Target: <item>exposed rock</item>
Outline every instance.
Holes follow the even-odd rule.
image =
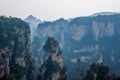
[[[94,36],[97,41],[99,37],[105,37],[103,36],[112,37],[110,36],[114,35],[115,31],[113,22],[108,22],[106,27],[104,23],[100,23],[93,21],[92,25],[93,33]]]
[[[69,27],[69,29],[68,33],[71,35],[72,39],[77,40],[81,40],[84,36],[86,33],[86,26],[84,25],[76,26],[78,25],[71,25],[71,27]]]
[[[17,18],[9,18],[2,16],[0,18],[0,79],[6,80],[11,78],[9,77],[14,77],[14,79],[19,80],[33,80],[34,76],[33,74],[34,70],[34,65],[33,61],[31,48],[30,43],[30,29],[28,25],[29,24],[27,24],[23,21]]]
[[[40,79],[40,78],[37,80],[41,80],[42,79],[42,80],[58,80],[62,78],[62,80],[68,80],[68,76],[66,66],[63,59],[62,53],[59,46],[57,41],[50,37],[49,37],[46,42],[44,46],[43,45],[43,49],[47,52],[48,56],[47,54],[48,60],[47,58],[41,67],[40,72],[41,70],[40,74],[41,78],[41,79]]]
[[[62,49],[64,46],[64,33],[66,32],[68,23],[67,21],[63,19],[61,19],[51,22],[44,22],[39,24],[36,30],[36,35],[33,40],[32,43],[33,55],[35,59],[35,62],[37,69],[41,67],[42,63],[43,63],[45,54],[42,48],[42,47],[44,44],[48,36],[52,37],[53,35],[58,42],[59,42],[59,45]],[[39,60],[40,58],[41,60],[42,61]]]
[[[44,52],[41,47],[42,46],[43,46],[45,42],[47,37],[50,36],[54,37],[60,44],[60,46],[63,51],[63,55],[65,59],[66,63],[68,67],[68,71],[70,75],[70,80],[73,80],[76,73],[75,71],[75,67],[74,67],[77,60],[77,58],[81,58],[81,61],[86,63],[83,63],[84,71],[85,72],[89,66],[88,64],[90,64],[95,61],[96,61],[101,58],[103,62],[109,66],[113,72],[120,75],[120,70],[118,70],[120,65],[120,54],[119,56],[120,50],[120,26],[119,28],[120,22],[120,14],[113,14],[111,15],[101,15],[81,17],[73,18],[73,19],[69,21],[62,19],[57,20],[55,21],[40,23],[37,28],[36,38],[37,36],[38,40],[39,41],[33,41],[34,47],[36,43],[37,49],[36,47],[32,48],[35,49],[34,52],[37,56],[36,58],[39,59],[38,56],[38,54],[41,59],[41,63],[45,60],[45,56],[43,56]],[[113,53],[114,50],[114,55]]]
[[[35,35],[36,29],[38,24],[42,22],[42,21],[31,15],[27,17],[24,21],[28,23],[29,23],[31,34],[30,38],[31,36],[31,41],[33,41],[33,39],[36,34]]]

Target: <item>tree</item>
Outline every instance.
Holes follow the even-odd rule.
[[[113,77],[111,72],[108,66],[107,66],[102,63],[92,63],[90,66],[89,70],[88,70],[86,75],[84,79],[85,80],[113,80]]]
[[[77,63],[76,76],[76,80],[82,80],[83,75],[82,66],[80,58],[77,59]]]
[[[48,53],[54,53],[58,54],[58,55],[62,53],[61,48],[60,50],[59,43],[52,37],[48,37],[46,42],[45,43],[44,47],[43,45],[43,50]]]
[[[55,72],[59,71],[60,67],[58,63],[56,62],[58,61],[53,61],[50,55],[46,62],[42,65],[41,70],[45,67],[47,69],[43,75],[43,76],[47,77],[45,78],[46,80],[49,76],[49,79],[51,79],[52,73],[57,73]]]

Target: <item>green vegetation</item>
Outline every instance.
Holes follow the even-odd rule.
[[[46,42],[45,43],[44,47],[43,45],[43,50],[49,53],[50,52],[51,53],[52,52],[56,52],[56,50],[54,48],[58,47],[59,45],[57,41],[52,37],[48,37]]]
[[[45,43],[44,47],[43,45],[43,50],[47,52],[48,53],[57,53],[57,55],[63,54],[62,53],[62,52],[59,46],[59,43],[52,37],[48,37],[46,42]]]
[[[110,70],[108,66],[107,66],[102,63],[92,63],[90,66],[89,70],[88,70],[86,75],[83,80],[117,80],[117,77],[113,76],[113,75]]]
[[[0,49],[4,50],[7,53],[2,54],[2,59],[5,60],[7,59],[5,58],[6,56],[9,60],[9,66],[8,66],[10,69],[10,75],[6,75],[7,74],[8,74],[6,71],[5,75],[5,77],[2,78],[2,80],[11,80],[12,78],[16,78],[14,79],[19,80],[25,75],[28,80],[34,80],[33,73],[35,69],[34,66],[34,61],[31,55],[31,53],[29,45],[29,40],[28,40],[30,36],[29,37],[30,30],[29,25],[20,19],[18,18],[14,18],[10,17],[10,18],[3,16],[1,16],[0,19]],[[26,66],[21,65],[18,63],[16,63],[16,59],[18,58],[23,58],[25,65]],[[5,48],[8,48],[8,50],[3,49]],[[5,62],[4,64],[6,64]]]
[[[18,18],[8,18],[4,16],[0,16],[0,47],[2,48],[6,46],[8,45],[6,44],[8,44],[10,40],[15,40],[18,36],[18,34],[15,35],[16,28],[20,28],[18,29],[24,28],[22,29],[27,28],[29,28],[28,24],[25,23],[25,22]]]
[[[65,73],[66,73],[67,69],[67,68],[66,66],[64,67],[60,70],[60,73],[63,77]]]
[[[57,80],[67,80],[65,77],[61,77]]]
[[[43,45],[43,50],[48,53],[48,59],[45,60],[47,61],[45,61],[40,69],[40,73],[42,73],[38,76],[38,80],[44,79],[42,80],[48,80],[46,79],[52,80],[53,76],[52,77],[53,72],[54,74],[59,73],[60,75],[58,76],[60,76],[58,80],[66,80],[67,79],[66,72],[67,69],[65,65],[62,69],[60,66],[59,62],[57,60],[58,56],[62,54],[62,52],[57,41],[53,38],[52,37],[48,37],[46,42],[45,43],[44,47]],[[54,59],[55,57],[55,61]]]
[[[52,75],[52,73],[57,73],[55,72],[59,71],[60,67],[58,63],[57,62],[52,60],[51,55],[43,65],[41,69],[44,67],[47,69],[44,74],[43,76],[45,76],[50,78]]]
[[[35,70],[36,72],[34,60],[31,56],[32,55],[28,54],[25,56],[26,66],[27,66],[26,70],[27,72],[26,73],[28,80],[35,80],[36,79]]]
[[[26,74],[26,68],[24,67],[19,66],[18,64],[12,63],[10,66],[11,75],[12,73],[16,79],[20,79],[22,76]]]
[[[16,80],[14,76],[12,75],[6,75],[1,78],[0,79],[1,80]]]
[[[83,76],[83,74],[82,63],[80,59],[80,58],[77,59],[76,72],[76,80],[81,80]]]

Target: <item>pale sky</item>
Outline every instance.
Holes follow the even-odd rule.
[[[120,12],[120,0],[0,0],[0,15],[4,15],[8,16],[10,15],[14,17],[18,17],[24,19],[29,15],[32,15],[42,20],[55,20],[59,18],[71,18],[83,16],[90,15],[94,13],[101,12]]]

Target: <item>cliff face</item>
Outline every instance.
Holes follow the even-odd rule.
[[[9,18],[1,16],[0,19],[0,79],[4,79],[6,80],[10,78],[18,80],[33,80],[33,76],[34,68],[33,59],[31,55],[32,54],[31,50],[30,41],[30,29],[28,25],[24,22],[21,20],[17,18]]]
[[[38,80],[68,80],[68,77],[66,65],[65,65],[61,50],[57,41],[50,37],[48,37],[46,42],[44,46],[43,45],[43,49],[47,54],[46,58],[47,58],[44,62],[42,66],[41,67],[40,72],[40,76]]]
[[[108,65],[112,71],[113,73],[118,74],[120,75],[118,70],[120,65],[119,58],[120,57],[119,52],[120,52],[119,49],[120,46],[119,45],[120,43],[118,42],[120,39],[119,40],[120,35],[119,30],[120,32],[120,26],[119,28],[120,22],[120,15],[108,15],[110,16],[103,15],[105,16],[88,17],[79,17],[72,20],[69,24],[68,30],[66,34],[67,34],[67,38],[65,38],[65,43],[66,43],[64,48],[65,48],[66,53],[69,53],[69,56],[68,54],[64,54],[69,57],[70,61],[71,61],[70,64],[74,65],[76,62],[78,57],[79,58],[80,58],[83,64],[84,70],[85,72],[89,64],[91,64],[91,63],[96,61],[99,60],[104,63]],[[72,66],[68,67],[69,69],[71,68],[74,72],[74,67],[70,67]],[[69,64],[69,61],[68,62]]]
[[[119,28],[120,22],[120,14],[115,14],[111,15],[105,15],[82,17],[78,17],[73,19],[69,21],[62,19],[56,21],[50,22],[46,22],[39,24],[37,28],[35,40],[37,39],[39,41],[33,41],[34,47],[36,46],[37,47],[37,48],[33,48],[35,52],[33,53],[36,55],[38,55],[38,53],[42,54],[42,52],[38,52],[42,50],[41,46],[45,43],[46,37],[51,36],[55,38],[60,44],[60,46],[62,49],[64,58],[67,63],[68,69],[70,75],[70,79],[73,80],[76,73],[74,64],[75,65],[77,61],[77,58],[80,58],[82,63],[83,63],[84,70],[85,72],[88,66],[90,65],[87,65],[100,59],[101,61],[109,66],[113,72],[120,75],[120,71],[118,70],[120,65],[120,54],[119,56],[120,50],[119,51],[120,45],[120,26]],[[38,45],[39,43],[39,46],[37,46],[36,45],[36,44]],[[41,54],[40,56],[42,57]]]
[[[33,41],[33,37],[35,36],[35,32],[38,24],[42,22],[42,21],[31,15],[29,15],[24,21],[28,23],[29,23],[31,34],[30,39],[31,37],[31,41]]]
[[[64,34],[66,31],[67,27],[66,27],[68,23],[67,21],[63,19],[59,19],[59,20],[51,22],[47,22],[41,23],[39,24],[36,30],[36,36],[34,36],[34,38],[32,42],[32,47],[33,55],[35,59],[35,61],[37,68],[41,68],[40,67],[43,62],[43,59],[42,59],[44,56],[43,50],[42,47],[44,44],[48,36],[49,37],[54,37],[59,43],[59,45],[62,49],[64,45]],[[40,61],[41,58],[41,62]]]

